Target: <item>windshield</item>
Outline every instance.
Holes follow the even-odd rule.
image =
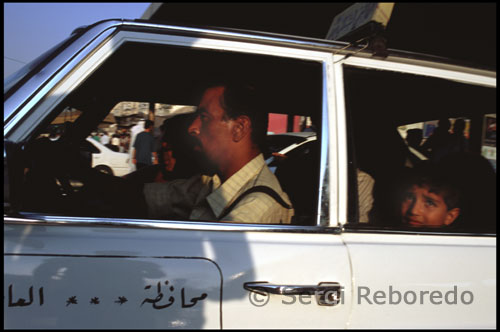
[[[69,37],[56,45],[29,63],[24,66],[14,73],[7,77],[4,81],[4,101],[15,91],[14,87],[18,86],[36,73],[41,70],[42,66],[41,65],[47,62],[52,58],[62,51],[70,42],[77,38],[78,34],[74,34]]]

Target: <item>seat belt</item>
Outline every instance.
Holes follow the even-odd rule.
[[[278,193],[273,189],[267,186],[257,186],[250,188],[244,192],[229,206],[224,210],[219,219],[220,220],[227,216],[230,212],[243,198],[249,194],[256,192],[261,192],[266,194],[272,197],[278,203],[282,206],[287,209],[292,209],[292,206],[286,203]]]

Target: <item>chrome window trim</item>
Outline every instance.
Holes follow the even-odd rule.
[[[473,84],[488,87],[496,87],[496,72],[466,71],[460,70],[451,66],[443,66],[435,63],[417,64],[406,63],[400,62],[398,58],[390,57],[383,60],[375,59],[370,59],[358,57],[350,57],[339,62],[342,64],[368,69],[381,70],[404,73],[450,80],[467,84]]]
[[[193,33],[203,35],[204,38],[232,38],[249,41],[254,41],[258,43],[269,42],[275,44],[285,44],[293,48],[304,47],[308,49],[345,55],[349,54],[351,55],[355,54],[359,57],[372,58],[372,53],[368,51],[362,51],[365,47],[364,45],[356,46],[350,46],[346,48],[349,44],[348,42],[330,40],[300,36],[275,33],[260,31],[256,31],[218,27],[212,27],[178,26],[151,22],[139,20],[122,20],[123,27],[145,28],[176,31],[182,33]],[[481,75],[496,77],[496,70],[491,68],[485,69],[480,65],[466,63],[463,61],[426,54],[394,49],[389,49],[389,56],[398,62],[428,67],[430,66],[445,67],[453,70],[474,73]]]
[[[205,27],[181,26],[134,20],[136,21],[124,20],[123,27],[145,28],[162,30],[166,33],[170,33],[176,31],[184,34],[188,33],[202,35],[202,38],[229,38],[247,42],[252,41],[259,43],[268,42],[276,44],[286,44],[290,47],[322,48],[322,51],[330,51],[334,48],[341,49],[350,43],[339,41],[331,41],[307,37],[281,34],[265,32],[261,31],[243,30],[220,27]],[[362,47],[352,47],[358,49]]]
[[[457,232],[451,232],[443,230],[441,231],[423,231],[415,229],[416,230],[380,229],[375,229],[377,228],[372,229],[356,228],[355,224],[346,224],[342,229],[342,234],[385,234],[408,235],[415,235],[422,236],[420,235],[441,236],[465,236],[472,237],[470,236],[479,237],[496,237],[496,233],[489,233]]]
[[[15,115],[5,129],[4,137],[14,142],[18,142],[27,139],[27,135],[32,132],[32,127],[39,125],[43,118],[47,107],[39,107],[45,102],[56,95],[54,92],[59,86],[65,82],[70,72],[79,67],[84,58],[93,54],[101,45],[106,43],[113,35],[115,31],[109,30],[102,34],[92,41],[85,50],[76,55],[55,74],[37,91],[29,99]],[[33,110],[41,116],[34,116],[31,113],[31,117],[35,119],[35,122],[25,122],[24,117]],[[51,104],[57,104],[62,97],[57,97]]]
[[[336,180],[336,184],[332,190],[336,190],[335,199],[329,200],[336,203],[337,207],[337,211],[332,211],[335,215],[337,219],[337,224],[341,225],[345,224],[348,218],[348,203],[347,199],[348,177],[347,132],[345,109],[344,105],[343,82],[342,72],[338,66],[338,59],[343,59],[345,56],[337,55],[332,55],[329,63],[330,71],[330,81],[331,87],[329,92],[330,96],[331,107],[334,111],[332,113],[331,127],[336,132],[331,134],[332,138],[330,141],[330,155],[331,165],[335,165],[330,171],[332,178]],[[331,151],[333,147],[336,151]]]
[[[117,25],[109,23],[101,25],[95,26],[85,33],[53,59],[39,72],[32,77],[19,89],[12,94],[4,103],[4,110],[9,110],[4,116],[4,120],[6,119],[5,115],[8,114],[7,121],[4,125],[4,137],[8,136],[12,130],[22,119],[31,108],[34,105],[41,99],[41,97],[55,85],[53,78],[64,68],[66,74],[70,69],[64,67],[73,62],[77,56],[81,59],[89,54],[94,48],[90,46],[99,38],[103,41],[114,32],[113,28]],[[46,85],[51,82],[54,83],[49,87]],[[32,100],[37,97],[36,101]],[[45,92],[41,92],[42,88]]]
[[[333,216],[330,206],[332,205],[331,185],[330,164],[329,155],[331,154],[329,150],[330,130],[331,127],[329,122],[330,116],[330,108],[328,103],[329,79],[329,71],[328,62],[323,62],[322,75],[323,73],[322,98],[322,121],[320,149],[320,174],[317,210],[317,219],[316,226],[329,226]]]
[[[443,231],[429,231],[409,230],[387,229],[371,229],[357,228],[353,225],[346,225],[342,227],[295,226],[291,225],[242,224],[233,223],[185,221],[165,221],[141,219],[134,220],[130,219],[108,218],[74,217],[67,217],[44,215],[33,213],[23,213],[21,216],[13,217],[4,215],[4,225],[28,225],[53,226],[107,227],[133,228],[148,229],[177,230],[210,231],[254,232],[308,233],[341,234],[384,234],[407,235],[450,236],[485,237],[489,238],[496,237],[496,233],[475,233],[469,232],[455,233]]]
[[[340,234],[342,228],[338,227],[329,227],[307,226],[285,225],[253,224],[244,224],[224,222],[177,221],[163,220],[137,219],[113,218],[77,217],[48,215],[33,213],[23,213],[17,216],[8,216],[4,215],[4,225],[29,225],[52,226],[69,226],[92,227],[112,227],[131,228],[152,229],[175,230],[242,232],[269,232],[292,233],[311,233]]]

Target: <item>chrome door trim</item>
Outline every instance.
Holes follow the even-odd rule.
[[[4,225],[28,225],[51,226],[69,226],[92,227],[112,227],[131,228],[154,229],[177,230],[212,231],[251,232],[271,232],[294,233],[311,233],[340,234],[341,230],[339,227],[298,226],[294,225],[247,224],[243,224],[224,222],[181,221],[170,221],[141,219],[78,217],[45,215],[33,213],[23,213],[17,217],[4,215]]]
[[[417,229],[384,229],[376,228],[376,226],[371,226],[374,228],[357,228],[356,224],[352,225],[346,224],[342,230],[342,234],[386,234],[409,235],[416,235],[420,236],[424,235],[431,236],[462,236],[489,237],[496,237],[496,233],[484,233],[462,232],[450,232],[450,230],[442,229],[444,230],[428,231],[430,230],[424,231]]]

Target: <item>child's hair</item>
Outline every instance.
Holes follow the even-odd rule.
[[[428,191],[436,194],[442,196],[448,210],[460,207],[461,200],[460,193],[456,180],[452,179],[446,172],[445,170],[427,165],[417,168],[415,168],[408,178],[405,184],[405,189],[411,188],[413,185],[428,188]]]

